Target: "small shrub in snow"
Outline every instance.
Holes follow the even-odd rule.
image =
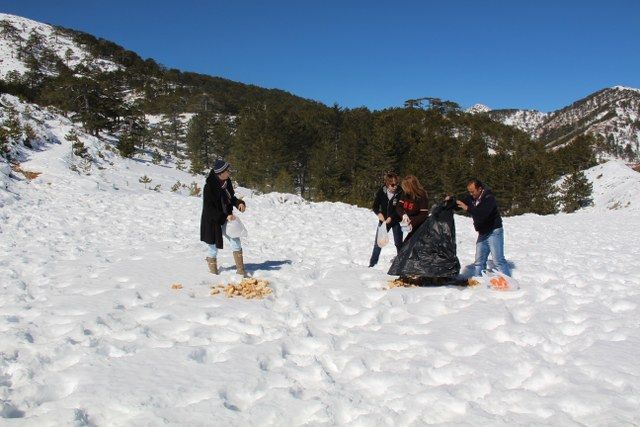
[[[74,142],[72,145],[72,150],[73,152],[76,156],[88,159],[90,157],[86,148],[83,142],[79,141],[78,142]]]
[[[162,161],[162,156],[158,150],[156,149],[155,149],[152,155],[152,163],[157,165],[161,163]]]
[[[139,182],[144,184],[146,190],[148,182],[149,183],[152,182],[152,179],[145,175],[139,178]]]
[[[36,141],[37,139],[37,135],[35,131],[31,125],[29,124],[25,124],[24,127],[25,140],[24,145],[28,147],[29,148],[33,148],[32,141]]]
[[[173,186],[172,184],[171,190],[172,192],[176,192],[181,188],[182,184],[180,181],[177,181]]]
[[[196,182],[192,182],[189,188],[189,195],[192,196],[196,196],[196,197],[200,196],[201,190],[201,189]]]
[[[135,152],[136,138],[132,133],[124,133],[120,138],[117,145],[117,149],[122,157],[129,158],[133,157]]]
[[[8,160],[10,159],[10,148],[8,134],[5,128],[1,126],[0,127],[0,157],[2,157]]]
[[[156,185],[153,189],[153,191],[160,192],[161,186],[161,184]]]
[[[22,129],[17,113],[12,107],[7,109],[8,116],[2,125],[6,128],[7,136],[15,141],[19,141],[22,137]]]

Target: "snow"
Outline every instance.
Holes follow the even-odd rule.
[[[387,288],[393,248],[384,247],[378,267],[367,269],[377,223],[372,211],[340,203],[309,203],[298,196],[280,193],[260,194],[240,187],[237,191],[248,205],[241,217],[250,235],[242,241],[247,270],[255,277],[270,281],[274,294],[261,301],[210,295],[210,286],[238,281],[229,249],[220,251],[221,276],[210,275],[205,262],[205,245],[198,241],[202,198],[188,196],[187,190],[168,191],[175,182],[204,184],[203,178],[140,159],[124,160],[107,149],[109,142],[77,132],[97,161],[87,173],[72,172],[71,144],[64,137],[73,125],[67,118],[35,106],[28,107],[13,97],[3,96],[2,104],[11,104],[45,141],[22,153],[21,169],[42,173],[30,182],[15,172],[10,179],[7,162],[0,162],[0,354],[0,424],[43,425],[271,425],[408,425],[413,424],[488,425],[637,425],[640,421],[640,364],[636,356],[640,347],[640,270],[632,268],[640,252],[640,213],[632,197],[640,188],[640,175],[616,160],[585,171],[594,186],[594,207],[574,213],[549,216],[527,215],[505,218],[506,254],[521,289],[504,294],[481,288]],[[464,267],[473,262],[475,233],[468,217],[456,216],[458,255]],[[161,186],[159,192],[147,189],[138,179],[145,175],[153,180],[147,187]]]
[[[44,37],[44,44],[50,49],[71,68],[83,63],[103,71],[114,71],[122,67],[111,61],[99,58],[94,58],[71,38],[58,32],[53,26],[18,16],[0,13],[0,21],[5,21],[17,29],[20,43],[26,43],[33,31]],[[0,33],[0,78],[4,78],[10,71],[14,70],[22,74],[26,72],[27,68],[23,62],[18,59],[18,47],[15,41]],[[71,55],[68,61],[66,55],[68,49]]]
[[[612,89],[619,90],[628,91],[632,91],[640,93],[640,89],[636,88],[621,86],[622,85],[618,85],[613,87],[612,88]]]
[[[477,103],[464,111],[471,114],[485,113],[491,111],[491,108],[483,104]]]
[[[638,202],[638,196],[640,193],[640,183],[639,174],[629,167],[622,160],[611,160],[607,162],[591,168],[585,171],[586,177],[592,182],[593,190],[594,210],[615,209],[631,209],[636,211],[640,211],[640,205]]]
[[[506,116],[500,120],[503,124],[515,127],[532,135],[538,127],[546,120],[549,114],[535,110],[517,110]]]

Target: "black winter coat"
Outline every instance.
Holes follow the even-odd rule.
[[[226,185],[227,195],[221,186],[216,174],[212,173],[207,177],[203,192],[203,208],[201,217],[200,236],[200,240],[210,244],[216,244],[217,248],[222,249],[223,247],[222,225],[227,221],[227,216],[231,214],[234,206],[237,207],[244,202],[236,197],[232,186],[231,180],[227,178]]]
[[[486,234],[498,228],[502,227],[502,220],[497,205],[495,197],[489,188],[485,188],[476,207],[474,200],[471,196],[466,196],[463,201],[468,207],[468,212],[473,218],[474,227],[479,234]]]
[[[385,190],[385,186],[381,186],[378,190],[376,194],[372,209],[376,215],[382,213],[385,218],[391,217],[392,221],[388,225],[388,229],[395,224],[400,222],[401,218],[397,212],[396,207],[400,199],[402,192],[399,188],[391,199],[389,199]]]

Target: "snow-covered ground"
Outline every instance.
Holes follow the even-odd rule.
[[[240,214],[250,234],[243,243],[248,272],[270,282],[275,294],[261,301],[210,295],[210,286],[237,280],[228,248],[220,252],[221,276],[208,274],[204,245],[199,242],[200,198],[168,191],[173,183],[203,181],[171,168],[110,156],[88,176],[69,171],[69,142],[63,141],[31,154],[21,168],[43,173],[32,181],[13,181],[0,212],[0,425],[424,425],[636,425],[640,424],[640,270],[634,266],[640,254],[640,211],[632,204],[617,210],[593,208],[570,215],[506,217],[506,253],[521,288],[516,292],[501,293],[479,288],[385,288],[390,277],[385,275],[394,251],[385,246],[378,267],[367,268],[377,222],[371,211],[339,203],[308,203],[295,196],[280,194],[257,195],[246,189],[237,190],[247,203],[247,212]],[[472,263],[475,235],[469,218],[457,216],[458,254],[463,266]],[[153,180],[146,187],[161,185],[160,192],[145,189],[139,178],[145,175]],[[618,170],[603,170],[602,183]],[[176,281],[184,286],[180,291],[171,288]]]

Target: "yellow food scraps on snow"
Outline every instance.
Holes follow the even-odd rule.
[[[178,290],[183,288],[183,285],[180,283],[174,283],[171,285],[171,289]]]
[[[402,287],[417,287],[418,285],[415,279],[407,278],[399,278],[388,282],[388,287],[383,289],[389,290],[393,288]]]
[[[476,279],[472,278],[469,278],[467,282],[469,287],[475,287],[479,285],[480,283],[480,281]]]
[[[261,299],[268,295],[272,294],[272,290],[269,286],[269,282],[265,280],[261,280],[253,278],[245,278],[239,283],[230,283],[226,285],[221,285],[213,286],[210,293],[212,295],[223,293],[229,298],[236,296],[240,296],[249,299]]]

